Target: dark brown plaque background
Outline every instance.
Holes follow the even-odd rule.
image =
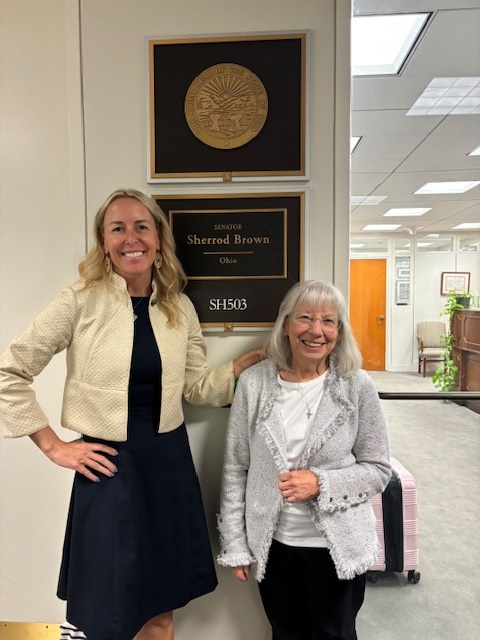
[[[174,40],[149,40],[150,72],[150,141],[151,151],[149,179],[192,177],[218,177],[230,172],[234,176],[305,176],[305,83],[306,33],[293,34],[270,34],[255,36]],[[185,119],[184,104],[186,94],[193,80],[207,68],[224,63],[236,64],[247,68],[259,77],[268,94],[268,113],[266,121],[259,134],[243,146],[233,149],[220,149],[211,147],[199,140],[191,131]]]
[[[175,236],[178,255],[190,280],[268,278],[287,278],[286,258],[288,249],[287,224],[288,212],[284,209],[271,209],[257,208],[253,209],[249,206],[238,210],[230,209],[197,210],[193,209],[169,211],[169,222]]]
[[[186,292],[196,307],[202,326],[220,326],[231,331],[233,327],[250,326],[271,326],[276,318],[280,303],[286,292],[295,284],[303,279],[304,193],[269,193],[267,194],[226,194],[181,196],[161,195],[152,196],[162,209],[168,220],[175,216],[175,211],[204,211],[210,215],[216,211],[219,218],[224,215],[226,224],[230,221],[228,211],[249,213],[248,233],[253,233],[251,213],[264,210],[286,211],[286,268],[285,277],[270,277],[254,276],[250,273],[249,277],[222,278],[222,270],[219,266],[218,275],[213,278],[189,280]],[[180,260],[190,248],[183,242],[184,232],[178,243],[177,250]],[[259,223],[263,214],[259,213]],[[172,229],[175,236],[175,223]]]

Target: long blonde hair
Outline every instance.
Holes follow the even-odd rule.
[[[109,283],[111,272],[107,274],[104,265],[105,254],[103,246],[104,238],[104,220],[107,209],[117,198],[132,198],[137,200],[145,206],[152,216],[161,242],[161,253],[163,260],[161,268],[153,267],[153,277],[157,290],[157,303],[159,307],[164,309],[167,314],[169,322],[175,326],[178,324],[179,316],[178,297],[187,284],[187,278],[182,266],[176,255],[175,241],[172,232],[162,211],[155,201],[143,193],[135,189],[128,188],[115,190],[105,201],[98,210],[95,216],[93,225],[94,245],[78,266],[79,274],[86,287]]]

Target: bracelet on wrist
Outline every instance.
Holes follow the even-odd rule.
[[[234,363],[238,363],[237,364],[240,370],[239,372],[239,376],[245,369],[245,368],[241,363],[239,357],[237,357],[234,359]]]

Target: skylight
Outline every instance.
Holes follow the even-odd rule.
[[[404,14],[357,16],[352,19],[351,47],[352,69],[352,75],[393,75],[398,73],[425,24],[430,14],[426,13]]]
[[[480,184],[480,181],[452,181],[450,182],[432,182],[424,184],[421,188],[414,192],[414,194],[445,194],[464,193],[469,190]]]
[[[437,77],[433,79],[413,105],[406,115],[414,116],[417,115],[447,115],[476,114],[480,113],[480,77]]]

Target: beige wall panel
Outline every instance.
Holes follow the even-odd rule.
[[[0,33],[1,61],[0,140],[0,289],[2,300],[0,319],[0,351],[4,350],[12,338],[26,328],[37,313],[47,305],[60,289],[76,278],[74,258],[85,251],[83,187],[83,164],[80,137],[79,103],[78,26],[76,3],[69,0],[0,0]],[[54,598],[71,478],[68,472],[49,463],[27,438],[14,441],[0,439],[0,620],[37,621],[62,619],[64,606]],[[65,367],[63,356],[58,356],[34,384],[38,397],[53,425],[58,425]]]
[[[341,120],[335,123],[335,8],[333,2],[279,0],[275,3],[246,0],[240,4],[218,0],[210,0],[207,10],[200,10],[197,2],[182,2],[182,11],[176,11],[178,3],[160,3],[150,0],[135,2],[107,0],[100,3],[88,0],[83,5],[84,69],[87,170],[87,198],[89,218],[108,193],[120,185],[160,191],[170,189],[164,185],[147,185],[147,133],[145,36],[174,36],[311,29],[309,70],[310,108],[310,179],[308,189],[306,251],[308,257],[306,276],[332,279],[334,265],[333,217],[334,197],[341,198],[348,208],[348,188],[343,197],[334,191],[334,153],[335,135],[341,135]],[[253,579],[246,585],[235,582],[229,570],[218,567],[220,585],[214,593],[190,604],[176,614],[178,640],[197,638],[240,640],[249,637],[261,640],[270,636]],[[201,481],[214,552],[218,549],[215,515],[218,509],[219,490],[225,428],[228,415],[226,410],[187,410],[187,419],[194,457]],[[216,336],[207,338],[211,364],[236,355],[243,349],[263,340],[264,334]],[[183,187],[184,191],[206,190],[218,193],[219,185],[189,185]],[[348,151],[341,183],[344,190],[348,184]],[[348,123],[348,99],[341,116]],[[348,77],[337,97],[349,86]],[[348,34],[348,12],[345,19],[344,31]],[[349,149],[347,133],[343,146]],[[294,189],[300,182],[287,184]]]

